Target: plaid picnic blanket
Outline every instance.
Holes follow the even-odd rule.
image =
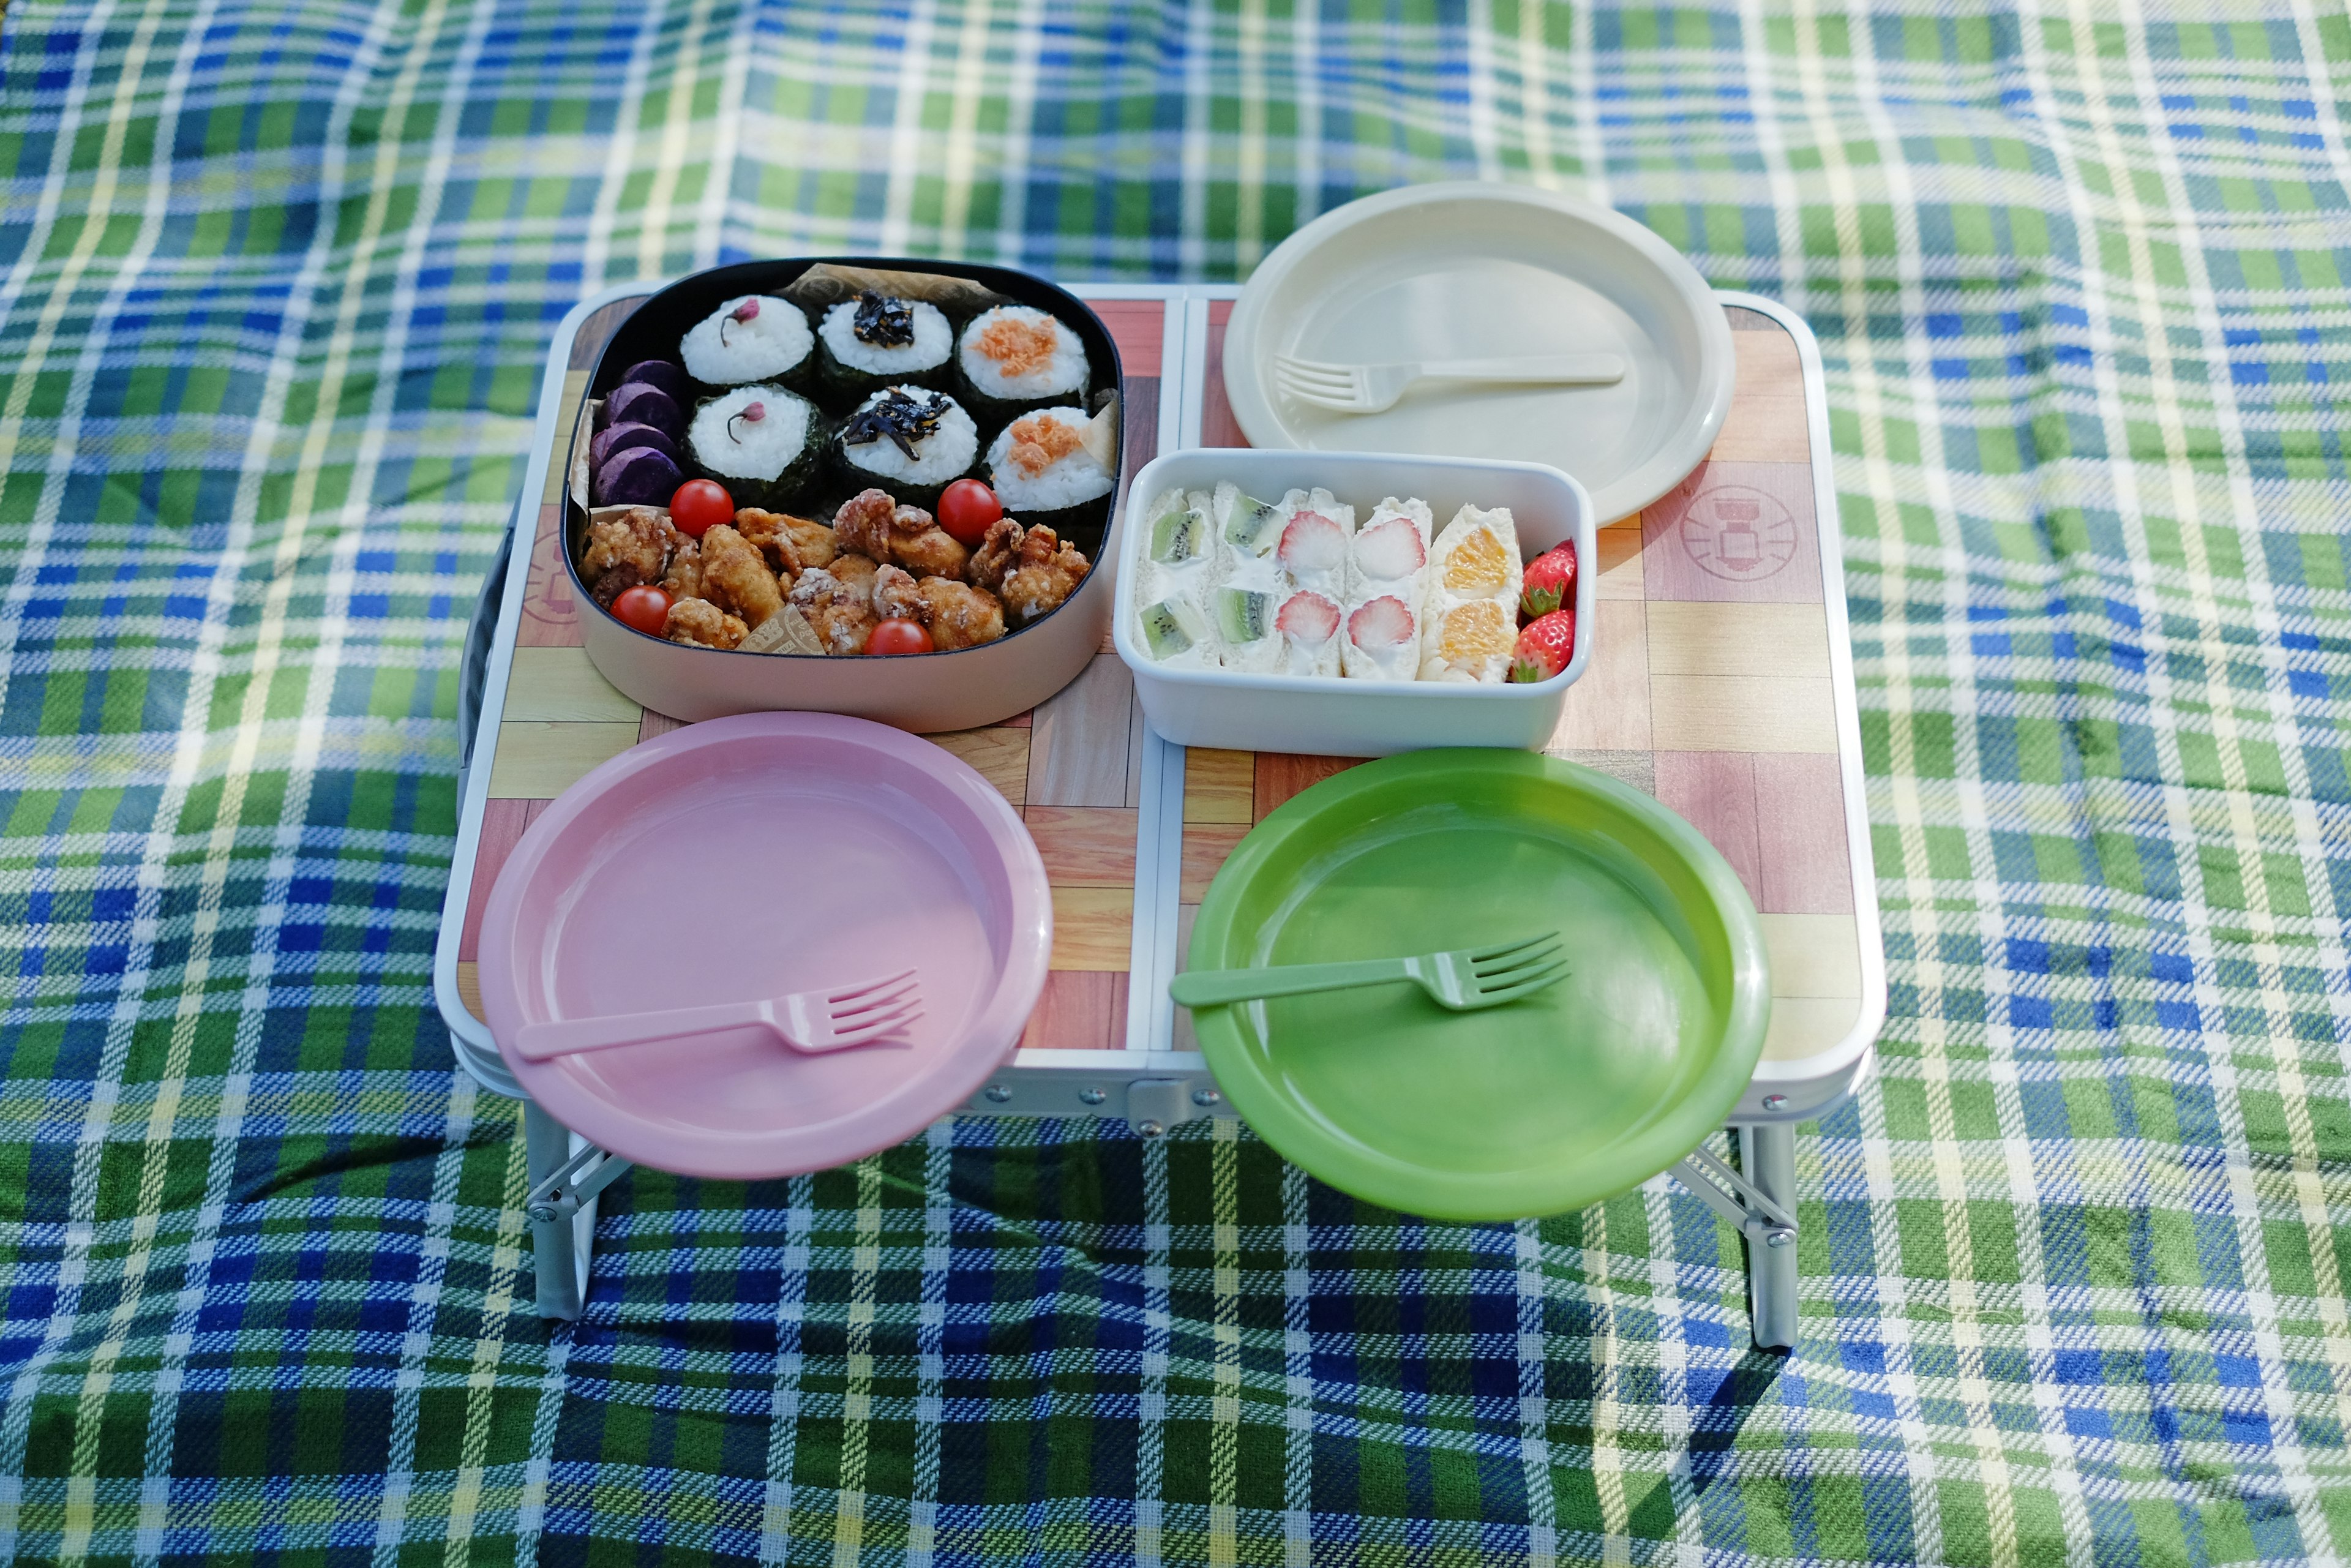
[[[753,0],[15,0],[0,36],[0,1554],[37,1561],[997,1563],[2294,1562],[2351,1553],[2351,1092],[2346,1092],[2351,555],[2346,545],[2350,22],[2340,6],[1601,5],[929,0],[795,6]],[[845,1171],[751,1189],[639,1173],[606,1195],[587,1317],[553,1328],[530,1314],[517,1113],[455,1074],[427,974],[455,823],[456,651],[516,487],[552,323],[603,282],[808,248],[970,254],[1061,276],[1237,277],[1314,212],[1396,183],[1464,174],[1590,189],[1656,227],[1718,282],[1784,298],[1816,328],[1827,360],[1894,1001],[1875,1081],[1801,1138],[1802,1343],[1784,1360],[1750,1351],[1732,1237],[1665,1181],[1585,1213],[1509,1228],[1431,1225],[1344,1200],[1224,1123],[1146,1145],[1111,1126],[967,1122]]]

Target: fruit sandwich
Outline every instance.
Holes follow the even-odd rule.
[[[1217,667],[1249,672],[1334,676],[1340,674],[1341,607],[1354,512],[1323,489],[1292,489],[1277,501],[1262,501],[1225,482],[1212,491],[1166,491],[1148,507],[1150,533],[1136,580],[1144,640],[1156,662],[1176,668]]]
[[[1420,624],[1428,573],[1432,513],[1426,501],[1384,497],[1350,542],[1346,588],[1347,622],[1343,653],[1343,673],[1347,678],[1402,681],[1416,679],[1419,664]]]
[[[1437,538],[1431,553],[1420,643],[1418,676],[1423,680],[1493,684],[1506,680],[1518,629],[1517,616],[1523,570],[1514,520],[1507,508],[1485,510],[1465,503]]]
[[[1524,568],[1510,510],[1463,505],[1437,538],[1431,507],[1421,498],[1385,497],[1358,528],[1355,507],[1323,488],[1292,488],[1274,501],[1253,497],[1228,480],[1208,490],[1168,489],[1145,508],[1147,537],[1136,580],[1140,629],[1153,662],[1170,667],[1371,680],[1499,684],[1509,676]]]
[[[1228,482],[1217,486],[1211,505],[1226,561],[1226,573],[1217,591],[1217,629],[1224,640],[1222,667],[1262,673],[1332,675],[1339,674],[1339,592],[1354,513],[1325,490],[1290,489],[1278,502],[1259,501]]]
[[[1136,580],[1142,635],[1155,661],[1173,668],[1217,668],[1221,663],[1221,643],[1211,618],[1215,589],[1223,578],[1225,561],[1210,516],[1211,497],[1207,490],[1186,493],[1179,488],[1166,491],[1149,505],[1144,552]]]

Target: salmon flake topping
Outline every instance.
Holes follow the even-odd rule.
[[[1013,379],[1031,374],[1050,364],[1059,342],[1055,324],[1049,319],[1032,321],[1006,316],[989,324],[976,337],[975,345],[980,353],[996,363],[1005,378]]]
[[[1006,457],[1033,478],[1061,458],[1079,449],[1082,443],[1081,432],[1058,421],[1040,415],[1019,420],[1010,428],[1011,444]]]

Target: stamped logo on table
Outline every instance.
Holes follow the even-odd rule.
[[[1796,521],[1775,498],[1746,486],[1723,486],[1701,495],[1684,514],[1680,531],[1684,544],[1694,561],[1708,574],[1735,581],[1752,581],[1771,576],[1791,564],[1798,550]]]
[[[570,588],[569,576],[561,555],[562,513],[553,506],[541,508],[540,524],[532,542],[528,565],[529,579],[525,595],[517,643],[523,646],[580,646],[584,643],[578,605]]]
[[[1819,551],[1808,467],[1793,464],[1710,460],[1641,515],[1646,596],[1651,600],[1738,602],[1820,602],[1822,596]]]

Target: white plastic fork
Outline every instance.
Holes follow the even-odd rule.
[[[730,1029],[764,1026],[795,1051],[820,1053],[865,1044],[893,1033],[920,1017],[920,994],[914,969],[885,977],[827,990],[812,990],[751,1001],[600,1018],[533,1023],[522,1027],[514,1041],[517,1055],[538,1062],[557,1056],[667,1040]]]
[[[1622,379],[1628,369],[1623,357],[1610,352],[1561,355],[1361,364],[1331,363],[1276,355],[1272,362],[1276,386],[1296,401],[1343,413],[1373,414],[1392,407],[1412,385],[1425,379],[1526,384],[1610,384]]]

